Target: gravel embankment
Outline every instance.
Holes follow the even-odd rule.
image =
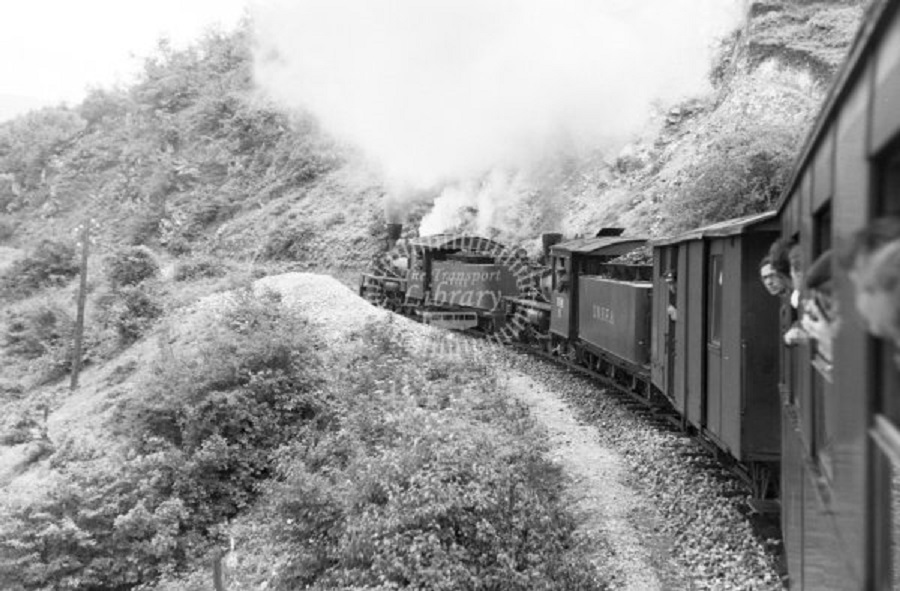
[[[742,482],[711,467],[712,459],[697,443],[682,434],[659,427],[642,418],[615,397],[605,394],[600,387],[583,377],[522,354],[510,354],[512,368],[533,379],[547,392],[567,403],[568,408],[593,430],[595,446],[612,450],[621,460],[619,472],[625,485],[639,492],[634,506],[641,508],[628,513],[635,531],[656,537],[657,544],[670,545],[672,565],[656,563],[656,567],[664,578],[662,589],[733,590],[782,590],[775,556],[780,549],[780,540],[759,539],[742,510],[750,494]],[[657,552],[656,559],[666,559],[666,552]],[[622,543],[627,555],[629,548],[627,540]],[[601,504],[598,508],[601,514],[608,509]]]

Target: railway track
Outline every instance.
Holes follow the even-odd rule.
[[[641,417],[645,421],[659,428],[680,433],[690,437],[700,445],[706,455],[711,458],[710,466],[723,470],[736,477],[746,485],[751,492],[751,497],[747,503],[747,512],[776,518],[780,507],[777,498],[777,490],[772,490],[773,482],[767,475],[754,474],[746,467],[724,452],[700,432],[686,424],[662,396],[645,397],[620,381],[600,373],[573,361],[523,344],[512,343],[507,345],[519,352],[550,363],[587,378],[603,387],[608,395],[614,396],[619,402]],[[642,376],[639,380],[647,379]]]

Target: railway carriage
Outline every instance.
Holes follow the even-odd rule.
[[[654,309],[652,382],[670,401],[683,420],[746,468],[756,497],[760,499],[776,496],[780,445],[777,347],[779,316],[778,299],[768,294],[759,281],[758,264],[778,234],[774,213],[768,212],[706,226],[675,237],[654,241],[654,287],[658,297]]]
[[[900,588],[900,432],[900,381],[887,344],[871,339],[855,309],[853,288],[843,270],[834,268],[832,285],[841,315],[840,328],[831,344],[831,360],[814,343],[783,348],[781,384],[783,436],[782,520],[792,589],[850,589],[883,590]],[[852,234],[879,216],[900,213],[900,1],[883,0],[870,3],[867,17],[808,140],[788,188],[777,207],[782,236],[798,241],[807,262],[829,249],[842,250]]]

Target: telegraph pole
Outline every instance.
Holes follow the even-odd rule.
[[[82,225],[80,233],[81,258],[80,271],[80,280],[77,304],[77,310],[72,358],[72,371],[70,389],[75,390],[78,386],[79,373],[81,369],[84,322],[84,314],[87,286],[87,268],[89,253],[91,219],[86,219]]]

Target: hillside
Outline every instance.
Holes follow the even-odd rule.
[[[382,225],[382,198],[386,190],[376,168],[352,148],[329,138],[307,115],[281,113],[254,91],[246,28],[234,34],[212,34],[187,51],[175,51],[162,44],[139,83],[129,89],[98,89],[76,108],[41,110],[0,126],[0,239],[23,248],[46,236],[66,236],[87,214],[99,220],[105,248],[142,242],[175,255],[201,252],[247,260],[283,261],[320,268],[360,267],[376,247]],[[587,232],[601,224],[617,222],[654,233],[673,229],[661,222],[692,199],[718,200],[717,190],[729,195],[729,205],[712,207],[696,203],[673,222],[678,228],[765,207],[776,193],[851,39],[863,7],[861,1],[764,0],[752,2],[747,26],[721,45],[718,62],[710,65],[714,92],[679,105],[663,105],[639,137],[616,153],[598,152],[576,159],[562,153],[532,170],[520,171],[504,189],[514,206],[493,233],[515,240],[531,240],[541,231]],[[406,212],[413,227],[429,206]]]

